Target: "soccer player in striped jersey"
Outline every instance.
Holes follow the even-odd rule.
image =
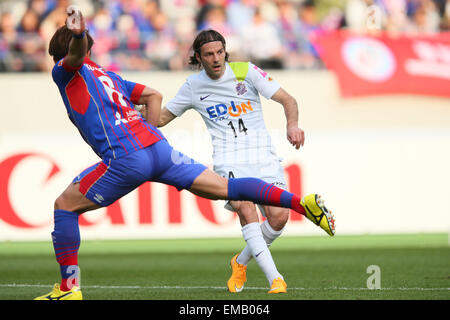
[[[52,238],[56,259],[60,266],[61,282],[54,285],[53,290],[49,293],[35,299],[40,300],[81,300],[82,296],[79,280],[78,251],[81,239],[78,221],[79,214],[109,205],[147,181],[155,181],[174,186],[179,190],[186,189],[199,196],[214,200],[243,200],[265,205],[290,208],[302,214],[308,215],[298,196],[256,178],[227,179],[208,169],[203,165],[173,149],[156,126],[160,117],[162,95],[157,91],[147,86],[129,81],[112,72],[105,70],[90,59],[90,51],[94,41],[86,30],[84,17],[79,9],[69,6],[66,25],[56,31],[49,44],[49,53],[53,58],[55,65],[52,71],[52,77],[59,90],[70,119],[79,131],[82,137],[100,158],[100,162],[88,168],[75,178],[54,202],[54,227]],[[324,222],[322,208],[312,208],[311,214]],[[135,105],[145,105],[144,117],[135,109]]]
[[[211,135],[213,146],[213,159],[214,171],[227,178],[255,177],[282,188],[286,188],[283,169],[265,126],[259,94],[279,103],[283,106],[287,122],[287,139],[298,150],[304,143],[304,131],[298,127],[298,108],[295,99],[284,90],[266,72],[249,62],[228,62],[228,54],[225,47],[225,39],[221,34],[213,30],[204,30],[198,34],[192,45],[194,53],[190,60],[190,64],[204,68],[200,73],[189,76],[174,98],[168,102],[161,112],[160,127],[165,125],[188,110],[193,109],[200,113]],[[266,276],[271,287],[269,293],[277,293],[286,292],[286,284],[283,277],[277,269],[268,247],[281,234],[289,216],[289,209],[271,206],[260,206],[261,214],[268,219],[260,224],[254,202],[228,201],[224,207],[238,213],[242,229],[242,233],[247,245],[242,251],[231,259],[232,274],[227,283],[228,291],[239,292],[243,290],[246,279],[246,267],[253,256]],[[312,194],[303,199],[305,207],[321,210],[324,218],[320,223],[307,214],[308,218],[321,227],[330,235],[334,235],[334,221],[332,215],[325,208],[318,195]]]

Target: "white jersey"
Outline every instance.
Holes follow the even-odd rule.
[[[197,74],[189,76],[174,98],[166,104],[166,108],[176,116],[180,116],[187,110],[192,108],[200,113],[212,138],[213,150],[213,161],[215,165],[238,163],[255,164],[264,162],[275,157],[275,149],[272,144],[264,122],[259,93],[269,100],[280,87],[280,85],[259,68],[249,62],[235,62],[226,64],[225,74],[218,80],[211,79],[204,70]]]

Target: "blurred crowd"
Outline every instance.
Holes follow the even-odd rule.
[[[227,40],[227,49],[232,60],[251,60],[262,68],[277,69],[313,69],[322,68],[322,64],[309,39],[313,33],[322,30],[347,29],[357,32],[368,32],[383,30],[394,33],[429,34],[450,30],[450,0],[213,0],[13,0],[0,0],[0,71],[9,72],[49,71],[54,65],[47,53],[48,43],[56,29],[64,24],[67,7],[72,4],[79,6],[87,19],[89,31],[96,42],[92,51],[93,60],[108,69],[116,71],[143,70],[180,70],[188,68],[187,62],[192,41],[199,30],[211,28],[221,32]]]

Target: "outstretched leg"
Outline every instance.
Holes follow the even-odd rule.
[[[304,209],[300,202],[302,200],[297,196],[287,191],[277,187],[260,179],[254,178],[241,178],[227,179],[206,168],[194,181],[189,190],[193,193],[202,197],[214,200],[223,199],[223,200],[250,201],[254,203],[265,205],[280,207],[290,208],[303,215],[307,215]]]
[[[323,201],[319,195],[315,194],[310,194],[301,199],[296,195],[256,178],[240,178],[226,179],[208,169],[206,169],[196,178],[188,190],[195,194],[209,199],[216,200],[221,199],[225,200],[248,201],[259,204],[277,207],[282,207],[291,209],[305,216],[311,221],[322,228],[332,237],[335,233],[335,225],[334,218],[330,211],[324,206]]]

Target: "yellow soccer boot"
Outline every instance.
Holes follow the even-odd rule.
[[[40,296],[34,299],[35,300],[82,300],[82,293],[79,287],[75,286],[69,291],[62,291],[60,290],[60,286],[59,284],[55,284],[52,291],[46,295]]]
[[[320,195],[315,194],[311,194],[306,196],[301,200],[301,204],[305,209],[306,213],[306,217],[315,224],[319,226],[324,230],[331,236],[335,236],[335,222],[334,217],[331,212],[326,208],[322,199]]]

